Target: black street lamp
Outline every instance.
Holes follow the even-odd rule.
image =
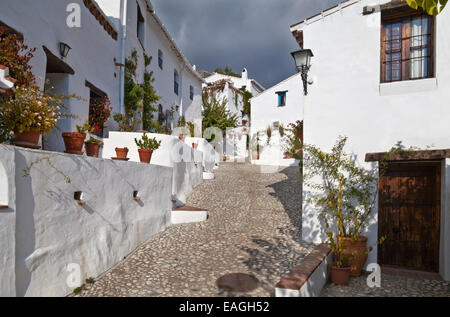
[[[308,73],[311,67],[311,59],[314,55],[310,49],[301,49],[303,50],[296,51],[291,53],[295,61],[297,69],[298,72],[302,74],[302,77],[304,89],[304,95],[306,96],[308,93],[307,89],[308,81]]]
[[[63,58],[66,58],[68,54],[71,49],[71,47],[65,43],[61,42],[59,44],[60,53]]]

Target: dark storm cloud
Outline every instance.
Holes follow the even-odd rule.
[[[293,61],[289,53],[299,48],[289,30],[289,26],[336,4],[340,0],[152,0],[155,10],[191,63],[196,65],[198,70],[205,70],[212,71],[217,67],[231,66],[234,71],[239,73],[243,67],[248,68],[250,76],[258,81],[267,88],[295,73]]]

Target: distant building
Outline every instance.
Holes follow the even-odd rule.
[[[211,84],[220,80],[228,80],[232,82],[234,87],[238,89],[244,88],[255,96],[265,90],[265,89],[262,85],[255,80],[248,77],[248,71],[244,68],[242,72],[241,77],[234,76],[221,74],[216,72],[211,73],[204,71],[201,72],[207,84]]]

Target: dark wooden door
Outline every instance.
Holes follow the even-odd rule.
[[[386,240],[378,249],[378,259],[380,264],[437,272],[439,271],[440,210],[440,180],[441,162],[431,162],[429,163],[390,163],[380,179],[379,186],[380,191],[379,198],[378,231],[380,237],[386,236]]]

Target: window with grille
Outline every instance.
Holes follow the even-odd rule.
[[[194,88],[191,84],[190,89],[190,100],[193,100],[194,98]]]
[[[381,49],[381,82],[388,82],[412,80],[434,77],[433,63],[434,61],[433,42],[434,19],[429,14],[417,14],[400,17],[383,17]]]

